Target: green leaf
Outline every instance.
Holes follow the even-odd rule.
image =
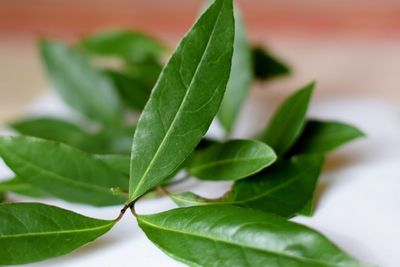
[[[117,125],[111,125],[113,126],[108,126],[102,129],[95,137],[98,143],[102,145],[102,149],[97,153],[106,154],[130,154],[132,145],[132,138],[135,131],[135,126]]]
[[[330,152],[335,149],[346,143],[358,138],[366,136],[365,134],[355,127],[351,125],[339,122],[331,121],[323,121],[311,120],[306,123],[305,128],[303,132],[292,149],[291,148],[291,153],[295,154],[312,153],[320,153],[324,154]]]
[[[192,176],[205,180],[235,180],[247,177],[255,173],[272,164],[277,158],[273,150],[265,144],[261,142],[253,140],[232,140],[224,143],[218,143],[207,148],[193,153],[189,162],[188,172]]]
[[[142,61],[148,58],[159,57],[163,55],[167,50],[165,46],[153,38],[145,34],[125,29],[117,29],[115,30],[102,32],[83,38],[80,44],[83,49],[88,52],[99,55],[108,56],[118,56],[130,61]]]
[[[18,177],[13,177],[15,178],[10,179],[0,182],[0,192],[11,192],[20,195],[36,198],[42,198],[49,197],[49,195],[43,192],[29,183],[25,181],[25,180]]]
[[[232,59],[232,66],[229,81],[227,87],[218,115],[219,120],[226,131],[228,133],[232,132],[238,115],[243,104],[248,94],[253,77],[253,73],[250,48],[247,38],[244,25],[240,13],[236,7],[235,12],[235,32],[234,51]]]
[[[61,43],[44,40],[40,42],[40,50],[43,62],[47,71],[47,73],[55,88],[60,95],[67,104],[89,118],[109,123],[121,120],[121,105],[116,91],[111,80],[104,74],[92,66],[86,58],[77,52]]]
[[[6,194],[4,192],[0,192],[0,203],[4,202],[6,199]]]
[[[108,71],[107,74],[114,82],[115,86],[118,90],[122,99],[126,102],[129,106],[138,110],[142,110],[147,102],[151,92],[151,87],[147,85],[142,81],[138,79],[129,76],[125,74],[114,71]]]
[[[271,146],[278,155],[282,155],[291,147],[302,132],[305,122],[305,118],[315,84],[312,83],[297,91],[285,100],[272,117],[265,131],[260,135],[260,140]]]
[[[290,217],[301,211],[309,202],[313,197],[316,186],[323,162],[323,157],[318,155],[302,155],[294,157],[290,160],[282,160],[271,167],[251,177],[235,182],[232,188],[232,190],[219,199],[207,199],[188,192],[180,194],[171,194],[170,197],[177,205],[184,207],[191,206],[215,204],[226,204],[244,207],[258,210],[279,215],[283,217]]]
[[[102,161],[112,169],[128,176],[129,176],[130,172],[130,156],[128,155],[107,154],[100,154],[94,156]]]
[[[147,59],[147,60],[139,62],[126,62],[125,66],[125,70],[128,75],[133,78],[137,80],[142,82],[143,84],[148,86],[151,90],[153,88],[162,70],[163,66],[157,60],[153,59]]]
[[[152,215],[144,215],[138,216],[138,223],[149,239],[167,254],[177,260],[191,266],[208,266],[279,267],[283,266],[326,267],[351,267],[364,266],[340,249],[320,233],[305,226],[291,222],[277,216],[252,210],[229,206],[202,206],[198,207],[182,208]]]
[[[253,177],[239,181],[234,184],[230,193],[226,198],[225,202],[227,203],[260,210],[286,217],[291,217],[300,211],[313,197],[316,186],[324,160],[322,156],[318,155],[303,155],[294,157],[290,160],[286,161],[282,161],[261,173],[257,174]]]
[[[110,230],[114,226],[114,221],[101,220],[87,217],[57,207],[34,203],[11,203],[9,204],[0,204],[0,248],[0,264],[5,265],[26,264],[64,255],[69,253],[84,245],[93,241]]]
[[[306,216],[311,217],[313,215],[314,211],[314,204],[315,198],[311,198],[301,210],[297,212],[297,214]]]
[[[116,187],[123,188],[127,188],[128,184],[128,179],[118,172],[114,171],[108,167],[100,160],[93,157],[86,153],[63,144],[31,137],[18,136],[20,137],[0,137],[0,155],[8,166],[22,179],[43,191],[51,195],[71,202],[84,203],[96,206],[104,206],[122,204],[126,199],[122,197],[113,195],[110,189]]]
[[[133,141],[132,152],[130,187],[130,201],[134,200],[162,182],[165,178],[177,169],[194,149],[206,132],[220,105],[230,73],[234,34],[234,22],[232,0],[217,0],[201,17],[191,30],[181,42],[163,71],[139,120]]]
[[[261,47],[254,47],[252,51],[254,73],[256,78],[260,80],[266,80],[277,77],[289,75],[291,71],[288,65],[281,61]]]
[[[49,118],[43,117],[41,118],[37,118],[27,119],[15,122],[10,124],[10,126],[21,134],[64,143],[78,148],[90,152],[94,152],[98,149],[97,147],[99,146],[95,141],[92,135],[87,132],[76,125],[70,122],[55,118]]]

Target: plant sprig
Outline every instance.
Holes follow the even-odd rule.
[[[263,80],[289,74],[290,68],[260,48],[253,49],[246,36],[244,24],[232,0],[215,0],[200,17],[178,46],[163,68],[162,59],[167,51],[166,46],[147,35],[128,30],[116,30],[84,37],[78,45],[70,47],[60,42],[44,40],[39,44],[44,65],[56,91],[61,97],[81,118],[76,121],[68,121],[58,118],[45,117],[24,119],[9,125],[22,136],[0,137],[0,156],[15,174],[15,178],[0,183],[0,202],[10,192],[37,198],[51,197],[94,206],[124,205],[115,220],[101,220],[90,218],[56,207],[38,203],[0,203],[0,265],[24,264],[64,255],[94,240],[109,231],[130,208],[147,237],[168,255],[192,266],[365,266],[341,250],[319,232],[288,220],[298,214],[312,215],[313,197],[326,153],[364,135],[359,129],[345,123],[307,119],[307,111],[315,84],[310,84],[295,92],[284,101],[265,128],[255,139],[240,139],[209,140],[206,133],[213,119],[218,119],[229,137],[235,127],[236,120],[254,79]],[[207,199],[189,192],[180,193],[170,192],[168,185],[176,183],[175,177],[183,172],[190,178],[215,181],[232,180],[232,188],[218,199]],[[177,203],[180,208],[149,215],[136,214],[135,204],[147,194],[160,190]],[[122,64],[118,68],[99,67],[92,60],[99,58],[118,58]],[[138,121],[126,118],[139,117]]]

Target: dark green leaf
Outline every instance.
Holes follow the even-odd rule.
[[[18,177],[13,177],[15,178],[10,179],[0,182],[0,192],[8,192],[17,193],[15,194],[36,198],[40,198],[49,197],[49,195],[43,192],[29,183],[25,181],[25,180]]]
[[[275,57],[260,47],[254,47],[252,52],[253,60],[253,66],[256,78],[262,80],[266,80],[277,77],[289,75],[291,72],[290,68],[286,64]]]
[[[0,192],[0,203],[5,201],[6,199],[6,194],[2,192]]]
[[[235,9],[235,32],[234,51],[232,59],[232,66],[229,81],[226,90],[218,115],[220,121],[225,130],[229,133],[232,131],[241,108],[248,94],[253,76],[250,47],[247,38],[244,25],[238,9]]]
[[[303,208],[299,211],[296,213],[298,214],[311,217],[313,215],[314,211],[314,203],[315,199],[313,198],[309,200]]]
[[[168,255],[191,266],[203,266],[278,267],[284,266],[319,267],[359,267],[363,265],[341,250],[323,235],[305,226],[291,222],[277,216],[253,210],[229,206],[203,206],[177,209],[153,215],[144,215],[138,216],[139,225],[146,234],[148,238]]]
[[[255,173],[268,166],[276,160],[276,156],[273,150],[268,146],[261,142],[253,140],[233,140],[226,142],[213,145],[206,149],[193,153],[189,162],[188,172],[192,176],[205,180],[235,180],[243,178]]]
[[[288,161],[282,161],[261,173],[257,174],[253,177],[239,181],[234,184],[230,193],[226,198],[225,202],[246,207],[257,209],[287,217],[292,216],[298,212],[312,199],[320,173],[323,162],[323,157],[319,155],[306,155],[302,156],[297,156]]]
[[[151,37],[142,33],[137,32],[126,29],[115,29],[117,30],[102,32],[86,37],[81,40],[81,46],[87,51],[94,54],[109,56],[115,56],[122,57],[130,61],[142,61],[150,57],[160,57],[167,51],[166,47]]]
[[[142,110],[147,102],[151,92],[151,87],[145,84],[140,80],[121,73],[113,71],[108,71],[107,73],[111,78],[114,82],[114,83],[120,94],[122,99],[130,106],[138,110]]]
[[[323,121],[311,120],[306,123],[305,128],[303,132],[292,149],[291,148],[291,153],[295,154],[312,153],[321,153],[323,154],[331,151],[337,148],[346,143],[358,138],[365,136],[363,132],[351,125],[339,122],[329,121]]]
[[[217,112],[223,96],[230,73],[234,34],[234,22],[232,0],[217,0],[201,17],[191,30],[181,42],[163,71],[139,120],[133,141],[132,152],[130,190],[130,201],[135,200],[147,191],[161,183],[164,179],[178,168],[193,150],[204,135]]]
[[[306,114],[315,84],[312,83],[297,91],[285,100],[272,117],[265,131],[260,135],[260,140],[271,146],[278,155],[281,155],[289,149],[295,142],[301,133],[304,127]]]
[[[92,135],[87,132],[76,125],[70,122],[55,118],[44,118],[35,118],[18,121],[11,124],[10,125],[13,129],[24,135],[32,136],[41,138],[60,142],[76,147],[89,152],[94,152],[98,149],[97,147],[99,146],[95,141]]]
[[[123,203],[126,199],[112,194],[111,188],[116,187],[123,188],[127,188],[128,184],[128,179],[118,172],[112,170],[100,160],[93,157],[86,153],[69,146],[51,141],[28,137],[18,136],[20,137],[0,137],[0,155],[8,166],[22,179],[43,191],[51,195],[68,201],[89,204],[97,206],[101,206],[114,205]]]
[[[114,170],[126,175],[129,176],[130,172],[130,156],[128,155],[107,154],[106,154],[102,155],[95,155],[95,157],[99,159],[105,163],[107,165]]]
[[[86,244],[93,241],[110,230],[114,226],[114,221],[101,220],[87,217],[56,207],[42,204],[28,203],[14,203],[10,204],[0,204],[0,265],[7,265],[24,264],[43,260],[64,255],[69,253]]]
[[[318,155],[304,155],[295,157],[288,161],[282,161],[263,171],[249,178],[235,182],[231,191],[219,199],[206,199],[191,193],[176,194],[172,194],[171,197],[179,206],[188,206],[212,204],[226,204],[239,206],[258,210],[276,214],[285,217],[290,217],[301,211],[308,203],[312,199],[323,162],[323,157]]]
[[[112,82],[105,74],[94,68],[84,56],[60,43],[48,41],[42,41],[40,44],[40,50],[43,62],[45,66],[50,79],[55,88],[66,103],[84,115],[90,118],[107,122],[112,122],[121,120],[121,104]]]
[[[127,62],[125,65],[126,73],[131,77],[137,80],[142,82],[143,84],[148,86],[151,90],[155,84],[161,72],[163,67],[157,60],[151,59],[147,59],[147,60],[139,62],[132,62],[134,63]]]

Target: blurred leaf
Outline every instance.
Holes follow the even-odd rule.
[[[157,61],[153,59],[147,59],[147,60],[139,62],[127,62],[125,66],[126,71],[125,69],[127,75],[147,86],[151,89],[153,88],[162,70],[163,66]]]
[[[40,42],[40,50],[44,66],[46,67],[47,73],[55,88],[60,95],[67,104],[89,118],[102,121],[108,123],[112,123],[121,120],[122,113],[122,109],[119,98],[112,82],[107,76],[100,71],[94,68],[85,57],[62,43],[44,40]]]
[[[80,44],[82,48],[91,53],[99,55],[110,56],[116,56],[121,57],[127,60],[136,62],[145,60],[149,58],[157,58],[163,56],[167,50],[165,46],[153,38],[145,34],[126,29],[116,29],[113,30],[102,32],[83,38]]]
[[[164,179],[176,170],[190,154],[207,131],[212,120],[218,111],[229,77],[233,50],[234,28],[233,6],[231,0],[218,0],[203,14],[190,31],[182,40],[175,52],[164,69],[139,120],[133,141],[132,152],[130,186],[130,202],[135,200],[154,187],[162,183]]]
[[[365,134],[355,127],[351,125],[339,122],[331,121],[323,121],[311,120],[306,123],[305,128],[299,139],[291,150],[291,154],[318,153],[325,154],[355,139],[366,136]]]
[[[25,180],[18,177],[15,177],[10,179],[0,182],[0,193],[3,192],[3,193],[10,192],[20,195],[26,196],[34,198],[45,198],[50,196],[37,188],[33,187],[30,183],[26,182]]]
[[[233,129],[239,113],[243,104],[247,97],[253,77],[253,71],[252,67],[250,46],[246,35],[245,28],[239,11],[236,7],[235,12],[235,32],[234,51],[232,59],[232,64],[230,77],[224,97],[219,110],[218,117],[222,125],[227,133],[231,133]]]
[[[273,163],[276,159],[276,156],[273,150],[265,144],[261,142],[253,140],[231,140],[224,143],[219,143],[212,145],[208,148],[193,153],[189,161],[189,165],[187,169],[189,174],[203,180],[235,180],[247,177],[259,171]]]
[[[324,236],[318,232],[305,226],[291,222],[277,216],[249,209],[229,206],[211,206],[192,207],[176,209],[152,215],[141,215],[137,217],[139,225],[150,240],[168,255],[190,266],[210,266],[277,267],[288,266],[311,267],[358,267],[365,266],[341,250]]]
[[[288,65],[275,57],[264,49],[260,47],[254,47],[252,52],[253,62],[253,66],[256,78],[262,80],[266,80],[277,77],[289,75],[291,71]]]
[[[112,169],[128,176],[129,176],[130,172],[130,156],[128,155],[107,154],[102,155],[96,155],[94,156],[102,161]]]
[[[121,204],[127,199],[112,194],[111,189],[115,187],[122,188],[127,188],[129,179],[121,174],[109,168],[101,161],[84,152],[60,143],[29,137],[19,136],[17,137],[0,137],[0,155],[4,161],[16,174],[19,178],[24,180],[48,194],[72,202],[83,203],[98,206],[105,206]]]
[[[286,99],[281,105],[272,117],[267,127],[261,135],[259,139],[272,147],[278,156],[284,154],[295,142],[300,135],[303,129],[308,108],[314,88],[315,84],[312,83],[297,91]]]
[[[110,230],[114,225],[114,221],[101,220],[83,216],[73,212],[56,207],[37,203],[10,203],[6,204],[0,204],[0,248],[0,264],[5,265],[26,264],[64,255],[69,253],[84,245],[93,241]]]
[[[90,152],[95,152],[99,150],[98,145],[99,146],[93,136],[81,128],[74,124],[70,122],[63,120],[55,118],[49,118],[43,117],[41,118],[34,118],[22,120],[15,122],[11,123],[10,126],[21,134],[40,138],[50,140],[61,142],[78,148]]]
[[[114,71],[108,71],[107,73],[114,83],[116,88],[117,88],[122,100],[131,107],[141,111],[144,107],[147,102],[151,92],[152,88],[143,83],[141,80],[130,77],[127,75]]]
[[[95,137],[102,145],[103,149],[98,153],[105,154],[130,154],[132,145],[132,141],[135,130],[135,126],[113,125],[115,126],[109,126],[102,129],[100,133],[98,133]]]

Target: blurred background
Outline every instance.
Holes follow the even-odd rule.
[[[321,98],[341,96],[374,98],[393,103],[400,104],[400,0],[382,0],[378,1],[362,0],[347,1],[309,0],[294,1],[286,0],[238,0],[247,26],[248,33],[253,43],[263,44],[293,67],[293,75],[289,78],[275,81],[264,85],[280,92],[297,88],[313,79],[318,81],[317,97]],[[45,78],[38,55],[36,45],[38,38],[47,37],[73,41],[83,35],[108,28],[129,27],[150,33],[173,47],[194,21],[203,2],[198,0],[23,0],[0,0],[0,122],[19,117],[27,104],[48,89],[49,85]]]

